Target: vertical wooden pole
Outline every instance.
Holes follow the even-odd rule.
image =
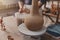
[[[56,19],[56,23],[58,23],[59,17],[59,0],[57,0],[58,2],[58,7],[57,5],[58,11],[57,18]]]

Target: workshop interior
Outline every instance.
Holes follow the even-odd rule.
[[[0,0],[0,40],[60,40],[60,0]]]

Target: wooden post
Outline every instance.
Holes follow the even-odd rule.
[[[57,5],[58,11],[57,18],[56,19],[56,23],[58,23],[59,17],[59,2],[60,0],[56,0],[58,1],[58,7]]]

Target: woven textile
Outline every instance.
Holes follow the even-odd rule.
[[[60,35],[60,24],[53,24],[55,25],[50,25],[47,30],[48,33],[56,37],[59,37]]]

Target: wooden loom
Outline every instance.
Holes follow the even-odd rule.
[[[43,13],[43,15],[48,16],[52,22],[58,23],[59,18],[60,20],[59,12],[60,14],[59,10],[60,12],[59,4],[60,0],[51,0],[52,2],[52,7],[51,5],[52,9],[50,10],[51,12],[49,14],[45,13]],[[53,8],[53,2],[56,1],[57,1],[57,7],[55,8]],[[56,22],[51,18],[52,17],[56,18]],[[54,14],[57,9],[57,14],[55,16]]]

